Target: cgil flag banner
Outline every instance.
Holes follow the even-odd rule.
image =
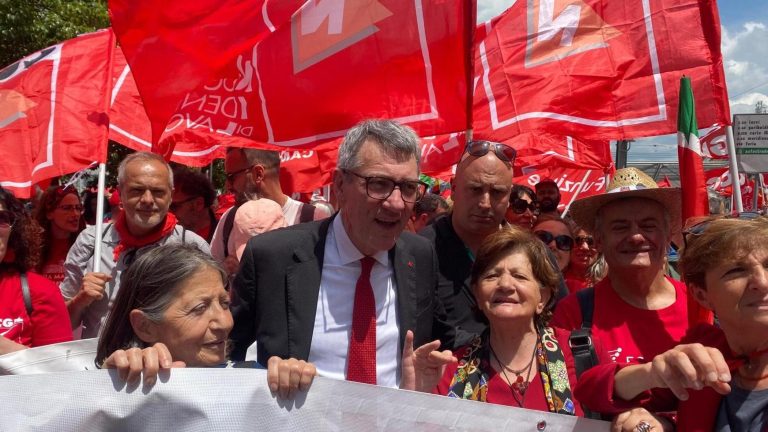
[[[699,104],[698,123],[705,127],[716,123],[730,124],[730,116],[720,48],[720,24],[715,0],[580,0],[565,2],[550,0],[518,0],[503,14],[478,27],[476,35],[475,69],[474,128],[476,135],[501,141],[525,131],[542,130],[589,139],[628,139],[676,132],[678,81],[683,74],[690,76]]]
[[[81,36],[44,49],[26,57],[0,71],[0,142],[5,149],[0,167],[0,185],[20,198],[30,198],[34,184],[51,178],[78,171],[96,162],[104,162],[106,158],[109,92],[109,64],[114,48],[114,37],[111,31],[103,30]]]
[[[266,371],[253,369],[214,369],[173,369],[151,388],[140,386],[127,386],[118,379],[115,371],[89,371],[0,377],[0,398],[3,402],[3,414],[0,418],[0,430],[60,431],[65,430],[132,430],[153,431],[184,430],[228,431],[237,430],[283,431],[329,431],[334,430],[417,431],[540,430],[559,432],[609,432],[609,423],[563,415],[477,402],[318,377],[306,393],[299,393],[294,401],[286,402],[273,397],[267,386]]]
[[[169,155],[174,143],[184,138],[175,136],[177,126],[206,129],[228,136],[245,138],[258,142],[283,146],[308,147],[343,135],[347,129],[365,117],[390,118],[411,126],[423,137],[468,129],[467,100],[467,73],[475,3],[467,1],[413,0],[288,1],[284,2],[247,1],[189,2],[176,0],[163,3],[164,13],[157,13],[150,0],[111,0],[109,4],[114,28],[132,70],[152,127],[152,140],[158,152]],[[179,67],[157,68],[158,64],[171,62]]]

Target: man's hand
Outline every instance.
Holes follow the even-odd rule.
[[[91,273],[86,273],[82,280],[81,289],[77,296],[81,299],[78,300],[85,306],[89,305],[93,302],[102,299],[104,296],[106,284],[113,279],[110,275],[99,272],[89,272]]]
[[[305,361],[292,358],[285,360],[273,355],[268,361],[268,386],[273,393],[277,393],[278,397],[282,399],[294,399],[297,390],[306,391],[309,389],[314,377],[317,373],[316,368],[313,364]]]
[[[437,385],[442,377],[447,364],[458,361],[450,350],[438,351],[441,342],[437,340],[425,344],[414,350],[413,345],[414,336],[412,331],[407,330],[403,351],[401,389],[412,390],[423,392],[431,392]]]
[[[143,349],[139,348],[132,348],[125,350],[118,350],[112,353],[104,362],[102,367],[108,369],[117,369],[119,378],[129,383],[136,383],[143,373],[144,377],[144,385],[151,386],[155,384],[158,373],[161,369],[177,368],[181,368],[185,367],[185,363],[181,361],[173,361],[170,353],[167,347],[161,343],[157,343],[152,346]]]

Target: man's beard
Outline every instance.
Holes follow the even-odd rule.
[[[545,199],[540,201],[539,202],[539,208],[541,212],[545,212],[547,213],[552,212],[557,210],[557,206],[559,202],[551,199]]]

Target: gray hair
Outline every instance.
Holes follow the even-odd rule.
[[[347,132],[340,147],[338,156],[337,167],[343,170],[354,170],[360,167],[359,152],[364,142],[368,140],[375,142],[384,153],[399,162],[405,162],[415,157],[418,169],[420,158],[419,138],[411,128],[391,120],[371,119],[357,124]]]
[[[125,171],[128,164],[135,161],[148,162],[157,162],[163,164],[167,169],[169,178],[168,179],[170,188],[173,189],[174,183],[173,172],[167,161],[161,156],[157,154],[149,152],[137,152],[130,154],[123,159],[119,165],[118,170],[118,177],[117,175],[118,185],[121,189],[124,184],[126,175]]]
[[[131,347],[143,347],[147,344],[139,339],[130,322],[130,314],[132,310],[137,309],[143,312],[150,321],[161,322],[164,314],[172,302],[179,294],[179,287],[204,268],[209,268],[218,272],[225,287],[228,279],[225,271],[212,257],[191,245],[175,243],[154,247],[139,256],[122,275],[120,286],[114,304],[100,335],[97,350],[96,363],[99,364],[116,350]]]

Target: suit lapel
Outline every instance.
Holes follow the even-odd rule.
[[[320,224],[312,243],[298,245],[294,250],[294,263],[286,269],[286,298],[288,329],[288,347],[290,356],[300,359],[308,359],[317,307],[326,239],[332,217]]]
[[[388,253],[393,264],[393,271],[396,283],[397,301],[397,308],[399,320],[400,348],[404,344],[406,330],[415,330],[416,323],[415,320],[417,312],[416,281],[416,276],[414,262],[414,258],[412,254],[405,245],[404,241],[401,238],[397,240],[395,247]]]

